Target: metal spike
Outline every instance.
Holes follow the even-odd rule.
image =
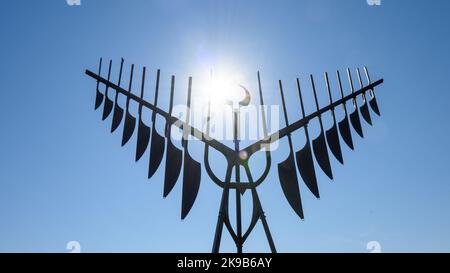
[[[375,95],[374,91],[372,88],[369,93],[371,97],[371,99],[369,102],[370,105],[373,111],[379,116],[381,116],[378,105]],[[368,70],[366,66],[364,66],[364,70],[365,72],[366,78],[369,84],[373,83],[371,81],[371,79]]]
[[[171,139],[171,123],[170,119],[166,125],[166,129],[167,147],[166,163],[165,170],[165,174],[164,189],[163,196],[166,197],[171,191],[175,185],[179,177],[181,171],[182,157],[182,151],[176,147],[173,143]],[[170,97],[169,114],[170,118],[172,115],[173,104],[174,92],[175,80],[175,76],[172,76],[171,83]]]
[[[120,124],[123,117],[124,110],[123,109],[118,103],[118,97],[119,93],[116,89],[116,92],[114,104],[114,110],[112,124],[111,129],[111,133],[112,133],[117,129]],[[120,68],[118,86],[120,87],[121,82],[122,72],[124,60],[122,58]]]
[[[127,96],[126,105],[126,110],[125,121],[123,130],[122,141],[121,145],[124,146],[131,138],[135,129],[136,122],[136,118],[129,113],[130,96]],[[130,79],[129,86],[129,93],[131,96],[132,92],[132,85],[134,69],[134,63],[131,67]]]
[[[145,152],[147,148],[149,142],[150,134],[150,128],[143,122],[142,117],[142,108],[143,108],[142,104],[139,104],[138,113],[139,116],[138,129],[137,143],[136,150],[136,156],[135,161],[139,161],[139,160]],[[140,98],[143,99],[144,95],[145,83],[145,79],[146,69],[144,66],[143,71],[142,78],[141,91]]]
[[[345,101],[342,105],[344,110],[345,115],[344,119],[339,122],[338,123],[339,130],[342,138],[347,145],[351,150],[354,150],[354,147],[348,117],[348,113]],[[340,73],[339,71],[336,72],[339,85],[342,100],[344,98],[344,94],[341,80]]]
[[[305,218],[304,217],[299,186],[296,170],[295,164],[295,160],[293,154],[293,148],[291,136],[289,133],[288,138],[290,152],[288,158],[282,162],[278,164],[278,173],[280,181],[281,186],[284,194],[287,200],[292,208],[301,219]],[[281,97],[286,126],[289,125],[287,112],[284,95],[281,79],[279,82],[279,86]]]
[[[312,140],[313,151],[317,161],[319,165],[326,175],[331,179],[333,179],[333,176],[326,143],[321,115],[318,116],[321,132],[317,138]],[[314,80],[312,75],[310,75],[311,82],[317,111],[319,111],[319,104],[315,87]]]
[[[366,95],[364,91],[362,94],[363,104],[360,108],[361,114],[364,120],[370,125],[372,125],[372,121],[371,119],[369,110],[366,98]],[[363,85],[363,84],[359,68],[357,68],[357,74],[359,83],[361,88],[365,87]]]
[[[187,216],[193,205],[196,199],[198,192],[200,184],[201,176],[201,165],[190,156],[188,150],[188,135],[187,128],[183,128],[184,133],[183,134],[184,161],[183,180],[182,204],[181,219],[183,219]],[[192,85],[192,77],[189,77],[188,97],[187,104],[186,122],[185,123],[188,127],[190,116],[191,97]]]
[[[361,123],[360,120],[356,98],[353,99],[353,104],[355,111],[350,114],[350,120],[353,126],[353,127],[360,137],[363,138],[364,136]],[[347,72],[348,78],[351,88],[351,90],[352,94],[353,94],[355,90],[354,89],[351,73],[349,68],[347,68]]]
[[[150,157],[149,163],[148,178],[150,178],[154,175],[158,168],[161,162],[164,155],[165,145],[165,138],[160,135],[156,130],[156,113],[157,112],[153,111],[152,116],[152,134],[151,138]],[[156,87],[155,91],[154,106],[156,107],[157,105],[159,89],[160,75],[160,71],[158,68],[157,72]]]
[[[99,108],[103,101],[104,96],[99,90],[99,86],[100,82],[101,81],[97,80],[96,92],[95,109],[96,111]],[[98,75],[100,76],[101,75],[102,65],[102,58],[100,58],[99,67]]]
[[[301,176],[304,182],[310,191],[318,198],[320,197],[314,164],[313,159],[309,133],[308,130],[308,124],[304,125],[304,129],[306,140],[305,144],[303,148],[296,152],[296,156],[297,166]],[[302,94],[300,85],[300,81],[297,77],[297,87],[301,106],[302,116],[304,119],[306,115],[304,107]]]
[[[104,120],[109,116],[111,112],[113,107],[113,103],[111,99],[109,99],[108,95],[109,85],[106,86],[105,95],[105,102],[103,110],[102,120]],[[112,60],[110,60],[109,65],[107,81],[109,82],[110,80],[112,64]]]
[[[339,140],[339,136],[337,126],[334,107],[331,110],[333,122],[333,126],[329,129],[326,132],[326,138],[330,149],[335,158],[342,164],[344,164],[344,162],[340,144]],[[330,85],[329,81],[328,74],[329,73],[325,72],[325,78],[327,90],[328,95],[330,104],[334,103],[333,102],[332,98]]]

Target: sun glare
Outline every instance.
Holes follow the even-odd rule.
[[[214,111],[220,111],[224,109],[228,105],[236,106],[239,102],[243,100],[245,96],[243,89],[239,86],[244,82],[242,78],[239,74],[230,72],[226,72],[222,71],[217,73],[211,72],[209,79],[206,79],[202,85],[202,96],[207,104],[209,100],[211,104],[211,109]]]

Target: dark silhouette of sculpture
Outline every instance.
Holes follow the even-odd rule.
[[[212,252],[219,252],[224,225],[235,242],[238,253],[242,252],[244,243],[258,222],[262,223],[271,251],[277,252],[256,188],[267,179],[271,166],[271,151],[267,149],[267,145],[286,137],[289,145],[289,156],[282,162],[278,164],[278,173],[281,187],[289,204],[300,218],[304,219],[297,169],[307,187],[316,198],[320,197],[313,156],[325,175],[333,180],[333,175],[328,151],[328,147],[339,163],[344,164],[339,135],[350,149],[354,149],[350,123],[359,136],[364,137],[359,113],[368,124],[373,125],[368,105],[376,115],[381,115],[375,95],[374,88],[382,83],[383,79],[372,82],[366,67],[364,69],[368,85],[363,84],[359,68],[357,72],[360,89],[355,91],[350,70],[346,69],[352,93],[345,95],[342,85],[340,73],[336,72],[341,98],[333,102],[328,73],[324,75],[329,101],[328,105],[321,108],[318,100],[316,86],[312,74],[310,78],[316,107],[316,111],[308,115],[305,112],[300,80],[296,82],[300,102],[302,118],[289,124],[282,82],[279,80],[279,91],[281,96],[284,116],[286,126],[276,132],[269,134],[266,123],[266,114],[262,106],[261,111],[264,138],[244,148],[240,148],[240,140],[238,134],[238,123],[240,108],[250,103],[250,93],[244,86],[240,86],[245,92],[246,96],[233,111],[234,123],[234,149],[210,137],[210,102],[208,108],[208,115],[206,133],[190,125],[190,110],[192,91],[192,77],[189,78],[187,102],[187,113],[184,121],[172,116],[175,81],[175,76],[171,76],[169,111],[157,107],[160,81],[160,70],[157,70],[154,104],[144,100],[146,70],[144,66],[142,74],[140,97],[132,93],[132,85],[134,70],[134,64],[131,68],[128,91],[120,87],[124,61],[121,60],[118,84],[114,84],[111,80],[112,61],[109,62],[107,77],[102,78],[102,59],[100,59],[98,74],[86,69],[86,74],[96,80],[95,110],[99,108],[103,102],[103,121],[113,112],[111,133],[118,129],[125,113],[122,142],[122,146],[127,144],[136,130],[136,118],[128,111],[131,100],[138,104],[136,161],[140,160],[150,145],[150,153],[148,177],[152,177],[161,164],[166,150],[164,190],[163,196],[167,197],[177,182],[183,169],[181,218],[184,219],[192,208],[199,190],[201,178],[201,164],[191,157],[188,149],[189,135],[193,136],[204,143],[204,165],[209,178],[223,190],[221,199]],[[251,222],[247,230],[243,233],[241,217],[241,197],[248,189],[253,199],[253,209]],[[210,148],[219,152],[226,158],[227,166],[224,179],[218,178],[211,168],[209,160]],[[252,155],[265,148],[266,162],[265,169],[260,177],[254,179],[248,162]],[[230,224],[229,209],[229,200],[230,190],[236,192],[236,229]],[[291,133],[303,129],[307,143],[295,153]],[[171,129],[173,125],[183,130],[182,150],[178,149],[171,140]],[[317,117],[320,127],[320,135],[311,141],[308,129],[309,122]],[[163,137],[155,130],[156,116],[162,117],[165,121],[165,131]],[[333,124],[331,128],[325,130],[321,115],[331,112]],[[143,120],[142,111],[144,107],[152,112],[151,127]],[[257,75],[260,106],[265,105],[259,71]],[[338,121],[334,109],[342,105],[345,115],[342,120]],[[117,104],[119,94],[126,97],[125,110]],[[240,172],[242,166],[249,181],[242,181]],[[346,103],[352,101],[354,111],[349,114]],[[112,89],[115,93],[114,101],[108,98]],[[356,101],[360,95],[363,103],[359,108]],[[105,87],[104,93],[100,92],[100,86]],[[236,176],[232,179],[233,168]],[[367,92],[371,98],[368,103]]]

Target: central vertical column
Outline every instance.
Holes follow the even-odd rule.
[[[237,242],[236,240],[237,253],[242,253],[243,249],[242,234],[241,208],[241,195],[239,186],[240,182],[240,165],[239,158],[237,155],[235,165],[235,177],[237,186],[235,190],[236,194],[236,220]],[[233,110],[234,118],[234,141],[236,154],[238,154],[240,149],[239,146],[239,106],[237,110]]]

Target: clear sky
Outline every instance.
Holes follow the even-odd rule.
[[[135,137],[125,149],[120,147],[121,133],[109,134],[110,120],[101,122],[101,113],[94,110],[95,81],[83,74],[86,68],[96,70],[99,57],[114,59],[116,77],[119,60],[122,56],[129,63],[148,66],[150,85],[157,67],[162,70],[161,106],[166,107],[170,74],[177,75],[176,103],[184,102],[187,78],[204,69],[226,67],[242,75],[255,98],[256,71],[261,70],[266,102],[279,105],[277,79],[285,81],[290,121],[301,118],[295,87],[295,78],[314,74],[318,81],[321,105],[327,102],[321,72],[368,65],[373,79],[384,78],[385,82],[377,91],[382,118],[374,118],[374,128],[364,124],[365,140],[353,134],[356,148],[353,152],[343,146],[345,166],[341,166],[333,159],[335,181],[331,182],[318,170],[321,199],[317,201],[301,182],[305,220],[301,221],[287,204],[278,181],[276,165],[287,157],[286,140],[281,141],[280,149],[273,155],[273,168],[268,180],[258,189],[277,248],[282,252],[367,252],[366,246],[369,241],[378,241],[385,252],[415,252],[450,251],[450,175],[448,170],[450,146],[448,140],[450,125],[447,120],[450,92],[447,81],[450,71],[450,2],[443,0],[425,1],[383,0],[380,7],[369,6],[365,0],[225,1],[82,0],[82,6],[68,6],[65,0],[39,1],[3,1],[0,11],[0,68],[1,90],[0,125],[0,251],[66,252],[67,241],[79,241],[83,252],[111,251],[178,252],[210,252],[221,192],[204,174],[198,198],[191,212],[184,221],[180,220],[181,178],[169,198],[162,199],[164,167],[151,180],[147,179],[147,153],[140,163],[134,163]],[[259,224],[243,251],[270,251]],[[200,161],[202,157],[202,145],[193,142],[193,157]],[[225,234],[222,251],[234,251],[234,245]],[[315,108],[309,93],[305,98],[308,112]],[[248,218],[250,196],[246,193],[244,217]],[[213,154],[213,167],[222,168],[219,156]],[[303,143],[299,133],[294,142],[297,150]],[[256,161],[255,171],[263,166]]]

